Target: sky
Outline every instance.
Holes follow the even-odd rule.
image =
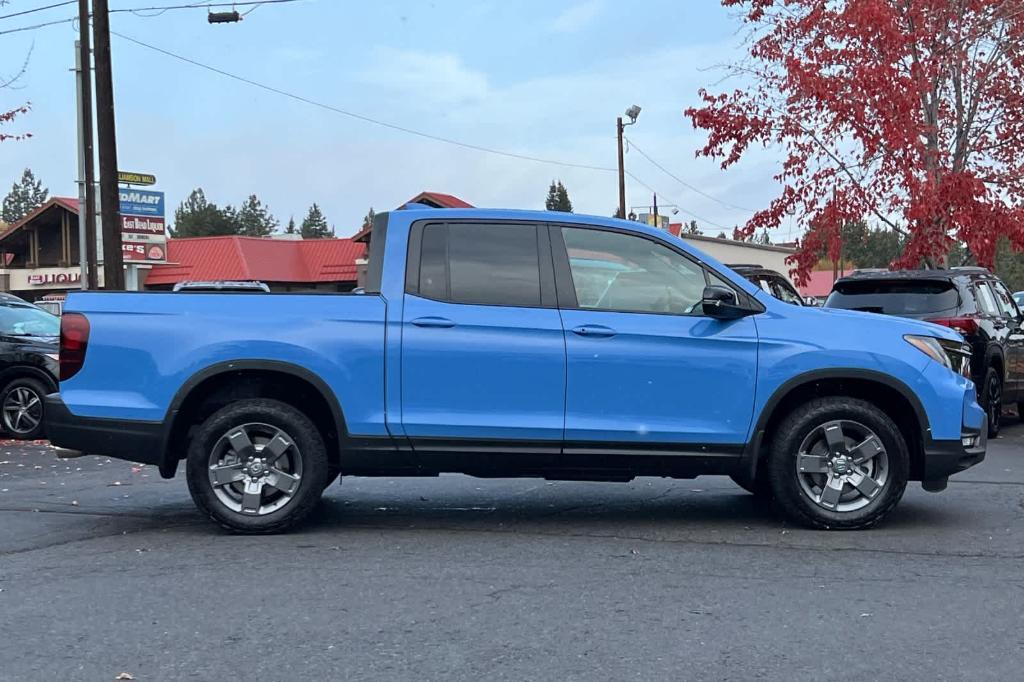
[[[258,7],[240,23],[208,25],[205,9],[112,14],[112,30],[161,49],[320,104],[316,106],[197,67],[114,35],[112,44],[119,168],[155,174],[170,211],[195,187],[202,187],[211,201],[237,206],[255,192],[284,225],[292,215],[299,223],[312,202],[319,203],[339,237],[354,234],[368,208],[392,209],[424,190],[452,193],[479,207],[541,208],[551,180],[564,182],[577,212],[611,215],[618,203],[616,173],[511,158],[432,140],[344,115],[340,110],[432,135],[514,154],[609,169],[616,166],[615,119],[632,103],[643,108],[636,125],[625,128],[627,137],[679,179],[715,198],[710,200],[662,172],[633,149],[626,151],[626,168],[643,182],[627,179],[627,204],[643,213],[657,189],[659,206],[678,205],[674,220],[693,219],[712,236],[741,223],[775,196],[776,156],[766,149],[724,172],[714,160],[694,158],[705,134],[694,130],[682,110],[699,103],[698,90],[732,88],[718,66],[741,57],[741,23],[714,0],[421,1],[383,0],[366,4],[339,0],[301,0]],[[32,132],[32,139],[0,144],[0,190],[5,190],[30,166],[55,195],[76,196],[76,116],[73,72],[75,24],[63,24],[0,36],[0,75],[11,75],[30,53],[27,72],[15,89],[0,89],[0,111],[30,101],[31,112],[4,132]],[[75,5],[0,21],[0,31],[73,16]],[[111,9],[187,4],[178,0],[110,0]],[[10,0],[0,15],[49,4],[54,0]],[[785,225],[772,234],[775,241],[797,236],[798,226]]]

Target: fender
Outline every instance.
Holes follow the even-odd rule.
[[[33,365],[23,364],[11,366],[0,372],[0,385],[4,385],[15,377],[28,376],[37,379],[43,383],[51,393],[58,391],[58,385],[53,375],[44,369]]]
[[[195,373],[178,389],[165,414],[161,438],[162,448],[160,470],[163,477],[172,478],[177,467],[177,458],[169,462],[169,447],[175,428],[175,421],[184,402],[200,383],[217,376],[243,371],[252,370],[265,371],[286,374],[305,381],[312,385],[326,401],[331,411],[336,432],[341,440],[347,438],[348,433],[342,409],[334,392],[321,377],[303,367],[290,363],[277,361],[253,359],[241,359],[215,363]]]
[[[766,402],[759,416],[755,427],[750,438],[744,455],[746,462],[741,468],[753,481],[756,476],[761,446],[767,424],[781,401],[793,391],[803,386],[822,380],[851,379],[873,381],[884,385],[896,391],[908,401],[914,411],[921,429],[922,442],[928,442],[930,430],[927,414],[917,395],[903,382],[890,375],[880,372],[858,368],[828,368],[805,372],[789,379],[776,389]]]

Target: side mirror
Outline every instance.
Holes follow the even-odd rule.
[[[702,309],[704,314],[713,318],[725,320],[737,319],[753,312],[739,305],[736,294],[732,289],[719,285],[709,285],[704,288],[702,296]]]

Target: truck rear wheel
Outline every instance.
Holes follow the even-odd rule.
[[[860,529],[875,525],[895,507],[903,495],[909,475],[909,456],[905,440],[896,425],[883,411],[863,400],[837,396],[811,400],[790,413],[775,430],[767,466],[771,487],[778,505],[788,518],[808,527],[823,529]]]
[[[196,505],[213,520],[229,530],[244,533],[270,533],[282,531],[306,518],[319,500],[327,480],[328,464],[324,442],[317,428],[303,413],[289,405],[275,400],[249,399],[232,403],[216,412],[204,421],[191,441],[187,456],[187,478],[189,490]]]

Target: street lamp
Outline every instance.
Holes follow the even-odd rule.
[[[625,180],[624,165],[623,134],[623,130],[625,126],[635,124],[641,110],[640,106],[633,104],[625,111],[625,115],[631,120],[624,124],[622,116],[616,119],[618,153],[619,208],[617,217],[626,218]]]

